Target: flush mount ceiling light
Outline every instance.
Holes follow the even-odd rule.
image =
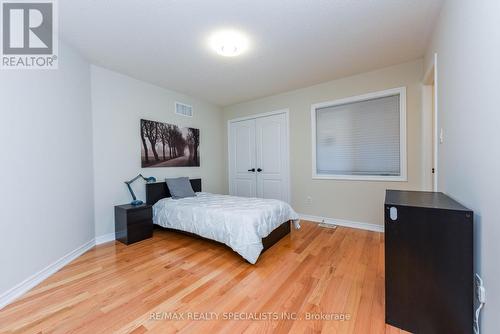
[[[209,39],[210,47],[218,54],[225,57],[233,57],[238,56],[245,52],[248,48],[248,39],[245,35],[238,31],[234,30],[220,30],[212,34]]]

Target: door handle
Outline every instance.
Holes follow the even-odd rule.
[[[255,168],[251,168],[253,169],[248,169],[248,172],[255,172]]]
[[[259,169],[258,167],[257,172],[262,172],[263,171],[260,167]]]

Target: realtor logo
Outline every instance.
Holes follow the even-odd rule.
[[[0,0],[1,5],[2,31],[1,36],[2,40],[1,69],[57,69],[58,63],[58,48],[56,6],[54,0],[33,0],[28,2],[7,0]]]

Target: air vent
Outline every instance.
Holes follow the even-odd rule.
[[[176,102],[175,105],[175,113],[183,116],[192,117],[193,115],[193,110],[192,106],[178,102]]]

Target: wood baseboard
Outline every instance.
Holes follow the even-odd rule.
[[[95,246],[115,240],[115,233],[109,233],[95,238],[80,246],[31,276],[26,279],[5,292],[0,294],[0,310],[17,299],[49,277],[80,256]]]
[[[113,232],[114,233],[103,234],[105,235],[97,236],[95,239],[95,245],[99,245],[105,243],[110,242],[115,240],[115,233]]]
[[[95,246],[95,239],[92,239],[54,262],[38,272],[34,274],[15,286],[0,295],[0,309],[1,309],[11,303],[34,287],[36,286],[49,277],[80,256]]]
[[[384,233],[384,226],[375,224],[360,222],[350,221],[348,220],[331,218],[318,216],[303,214],[299,214],[300,219],[310,221],[328,224],[359,229]]]

